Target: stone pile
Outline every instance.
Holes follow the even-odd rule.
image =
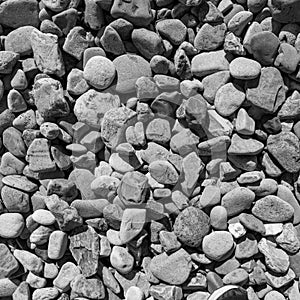
[[[98,300],[228,300],[299,300],[300,246],[300,2],[296,0],[104,0],[3,0],[0,4],[0,298],[4,300]]]

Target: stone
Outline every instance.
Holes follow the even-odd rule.
[[[176,218],[174,223],[173,230],[177,237],[180,242],[190,247],[196,247],[200,246],[204,237],[209,233],[210,227],[210,220],[208,216],[203,211],[198,208],[190,206],[186,208],[181,212],[179,214]]]
[[[40,274],[42,272],[43,268],[43,264],[44,264],[41,258],[40,258],[34,254],[28,251],[24,250],[15,249],[13,252],[14,257],[22,264],[25,269],[36,274]]]
[[[12,73],[13,68],[15,65],[20,56],[19,54],[11,51],[1,51],[0,56],[0,74],[8,74]]]
[[[277,244],[283,249],[290,253],[294,254],[298,252],[300,248],[300,242],[297,236],[297,232],[292,223],[287,223],[283,225],[283,230],[275,239]]]
[[[132,255],[124,248],[119,246],[114,246],[111,253],[110,258],[111,265],[119,272],[123,274],[127,274],[133,269],[134,263],[134,259]]]
[[[185,250],[181,249],[168,256],[165,252],[152,258],[150,265],[150,269],[154,276],[166,283],[172,285],[179,285],[185,282],[188,278],[190,274],[191,270],[191,259],[188,253]]]
[[[236,222],[234,221],[228,225],[228,230],[235,239],[238,239],[245,236],[246,232],[246,230],[244,226],[239,222]],[[230,220],[229,221],[230,223]]]
[[[70,284],[75,277],[81,274],[79,267],[78,267],[72,262],[65,262],[61,267],[59,272],[57,276],[53,281],[53,286],[64,292],[68,291],[70,288]]]
[[[212,51],[205,53],[201,53],[193,57],[192,61],[191,62],[191,70],[194,76],[201,77],[215,73],[219,71],[228,71],[229,69],[230,57],[226,54],[224,50],[219,50],[217,51]]]
[[[145,59],[138,55],[132,54],[125,54],[120,56],[113,60],[116,69],[117,75],[117,79],[116,92],[123,94],[127,94],[135,91],[135,83],[138,78],[142,76],[148,77],[152,76],[150,65]],[[115,0],[120,1],[122,0]]]
[[[144,0],[140,3],[135,2],[129,3],[125,2],[121,0],[115,0],[111,8],[110,12],[111,14],[115,19],[119,18],[123,18],[135,25],[138,26],[147,26],[152,20],[152,14],[150,6],[150,2],[148,0]]]
[[[267,31],[264,31],[256,33],[251,37],[250,43],[250,47],[252,52],[255,59],[256,60],[264,66],[268,66],[270,65],[274,62],[276,54],[280,44],[280,42],[278,38],[274,33]]]
[[[146,221],[146,209],[141,209],[129,208],[124,210],[120,227],[120,231],[119,236],[122,243],[124,244],[129,242],[137,236],[139,235],[143,228]]]
[[[257,241],[254,235],[249,233],[239,239],[236,246],[235,253],[235,258],[240,259],[238,260],[244,259],[248,259],[252,257],[258,253],[258,250]]]
[[[145,100],[152,99],[156,97],[160,94],[157,86],[151,77],[141,77],[136,81],[135,86],[136,86],[137,98]]]
[[[7,153],[4,153],[1,159],[0,171],[2,175],[11,175],[22,174],[22,172],[25,166],[25,163],[10,153],[9,152],[5,152]]]
[[[57,230],[51,233],[49,237],[48,248],[48,257],[53,260],[58,260],[64,256],[65,252],[67,250],[68,240],[67,233]]]
[[[91,58],[90,58],[84,68],[84,72],[83,75],[85,80],[91,85],[97,89],[101,89],[100,90],[108,88],[111,84],[114,79],[115,75],[115,67],[114,65],[108,58],[100,56],[95,56]]]
[[[63,231],[69,231],[73,229],[82,225],[82,219],[79,215],[75,207],[69,207],[68,203],[63,200],[59,199],[58,195],[53,194],[53,195],[45,197],[44,201],[48,209],[55,217],[60,229]]]
[[[272,16],[276,21],[283,23],[292,23],[299,19],[299,2],[293,0],[291,1],[281,1],[283,0],[278,1],[272,0],[269,5]]]
[[[212,24],[206,23],[199,29],[195,38],[194,43],[195,48],[199,51],[213,51],[217,49],[221,46],[222,46],[225,38],[225,35],[227,27],[226,27],[225,23],[216,24]]]
[[[80,121],[94,127],[98,128],[101,126],[101,122],[106,112],[113,108],[116,108],[120,106],[120,100],[118,96],[110,93],[102,93],[92,89],[82,95],[78,98],[74,107],[74,112],[78,119]]]
[[[3,144],[9,152],[18,157],[25,157],[26,153],[26,149],[22,136],[21,132],[13,127],[8,127],[10,128],[5,129],[2,136]]]
[[[264,226],[263,222],[251,214],[242,213],[238,216],[239,220],[243,226],[250,230],[258,233],[262,235],[264,235],[266,232],[265,226]]]
[[[116,191],[120,183],[120,180],[111,176],[103,175],[96,178],[95,179],[91,184],[91,188],[95,195],[101,198],[107,198],[111,192],[112,192]]]
[[[32,294],[32,299],[35,300],[39,300],[47,297],[49,300],[54,299],[59,295],[59,292],[57,288],[53,287],[46,287],[42,288],[39,288],[35,290]]]
[[[285,275],[279,276],[276,274],[270,272],[266,272],[265,274],[267,279],[268,284],[272,287],[279,289],[287,285],[293,281],[295,277],[295,274],[292,269],[289,269],[287,273]]]
[[[8,212],[27,213],[30,211],[29,200],[29,195],[19,190],[6,186],[4,186],[1,190],[1,195],[3,203],[6,208]]]
[[[257,217],[263,221],[268,222],[284,222],[289,220],[293,217],[294,213],[294,210],[292,206],[283,200],[276,196],[270,195],[268,195],[263,198],[259,199],[254,205],[252,209],[252,213]]]
[[[39,23],[38,12],[39,14],[39,8],[37,0],[21,1],[13,0],[9,0],[9,1],[1,3],[0,8],[0,23],[5,26],[13,28],[18,28],[24,26],[29,26],[38,27]]]
[[[170,124],[167,120],[160,118],[156,118],[151,121],[148,125],[145,133],[148,140],[155,142],[159,144],[166,144],[170,141],[171,137],[171,131]]]
[[[32,49],[31,45],[30,38],[31,33],[34,28],[33,26],[22,26],[12,31],[7,35],[5,40],[4,45],[6,51],[11,51],[20,54],[20,56],[30,55],[32,53]]]
[[[158,34],[152,31],[148,30],[144,28],[139,28],[141,29],[135,29],[133,30],[131,35],[132,41],[134,45],[137,49],[145,58],[150,60],[153,56],[163,54],[164,50],[162,39]]]
[[[232,83],[228,83],[219,88],[215,96],[215,99],[214,103],[216,110],[221,116],[226,117],[227,117],[233,114],[243,103],[245,99],[245,94],[241,88],[239,86]]]
[[[20,213],[11,212],[9,213],[4,213],[0,215],[0,225],[1,223],[0,230],[0,236],[4,238],[15,238],[19,236],[24,228],[25,224],[23,217]]]
[[[228,285],[235,284],[241,285],[247,282],[249,277],[247,271],[241,268],[239,268],[237,269],[232,271],[224,276],[223,279],[224,284]]]
[[[262,238],[258,244],[258,248],[260,252],[264,255],[267,268],[276,273],[284,273],[288,270],[289,266],[289,257],[286,253],[286,252],[280,249],[275,248],[269,241],[264,238]]]
[[[29,300],[31,295],[29,286],[27,282],[26,281],[22,281],[15,290],[12,295],[12,298],[15,300],[20,300],[24,299]]]
[[[55,223],[55,217],[50,211],[43,209],[38,209],[33,212],[32,217],[34,221],[41,225],[47,226],[51,225]]]
[[[178,182],[179,176],[176,170],[171,163],[162,160],[158,160],[151,163],[150,163],[149,167],[149,171],[152,177],[158,182],[164,184],[169,184],[174,185]]]
[[[257,61],[250,59],[242,57],[238,57],[231,61],[230,66],[229,64],[229,69],[231,76],[237,79],[244,80],[251,80],[257,78],[260,74],[261,70],[261,66]]]
[[[264,144],[257,140],[252,138],[246,138],[242,137],[237,134],[233,134],[231,141],[231,144],[228,150],[228,154],[231,155],[256,155],[260,153],[263,149],[264,148]]]
[[[14,274],[19,268],[19,263],[10,251],[8,247],[3,243],[1,243],[0,246],[1,259],[0,260],[0,279],[7,278]]]
[[[289,74],[293,73],[296,69],[300,59],[296,49],[291,45],[287,43],[281,43],[278,51],[279,53],[274,62],[274,66],[278,68],[283,72]]]
[[[32,93],[34,100],[36,106],[40,114],[45,120],[60,117],[64,117],[69,114],[69,106],[67,102],[64,97],[63,89],[61,83],[57,80],[50,78],[41,78],[34,83]]]
[[[149,292],[151,296],[156,298],[160,300],[161,299],[166,299],[171,300],[182,299],[183,295],[183,292],[181,288],[177,286],[173,285],[160,284],[156,285],[152,285],[150,288]]]
[[[250,11],[239,11],[241,12],[237,12],[232,18],[231,17],[227,25],[229,31],[233,32],[235,35],[240,36],[247,25],[248,23],[252,21],[253,17],[253,13]]]
[[[225,207],[218,205],[220,206],[214,206],[211,211],[210,214],[210,223],[213,228],[217,230],[226,230],[227,228],[227,217],[228,217],[226,208],[223,208]]]
[[[268,292],[265,296],[264,299],[269,300],[273,299],[276,300],[284,300],[285,298],[282,294],[276,291],[272,291]]]
[[[264,236],[275,236],[281,233],[283,229],[283,223],[272,223],[268,224],[264,224],[265,230]]]
[[[117,56],[124,54],[126,51],[124,44],[120,36],[116,30],[112,27],[110,25],[105,27],[102,37],[100,38],[100,42],[105,51],[108,52],[112,53]]]
[[[269,135],[267,142],[267,148],[270,153],[286,171],[294,173],[299,171],[300,167],[298,162],[298,158],[300,154],[299,149],[298,139],[294,133],[288,132],[282,132],[275,135]]]
[[[14,279],[4,278],[2,279],[0,279],[0,297],[5,299],[6,297],[11,298],[11,297],[18,287],[19,281]]]
[[[247,112],[244,108],[240,108],[238,112],[235,124],[235,128],[237,132],[238,133],[242,135],[253,135],[253,134],[255,130],[255,121],[249,116]]]
[[[18,69],[16,73],[14,75],[11,81],[11,85],[13,89],[20,90],[25,90],[27,88],[28,84],[28,82],[24,71],[20,69]]]
[[[31,34],[31,44],[34,57],[37,66],[41,72],[45,72],[47,74],[55,75],[59,77],[63,76],[65,73],[65,67],[63,61],[61,52],[58,45],[58,36],[48,33],[43,33],[36,29],[34,29]]]
[[[75,8],[71,7],[61,12],[56,14],[52,17],[52,21],[58,26],[65,36],[67,36],[71,29],[75,27],[78,16],[78,12]]]
[[[233,189],[222,197],[221,204],[222,206],[226,208],[229,217],[237,215],[245,210],[249,209],[251,206],[255,198],[255,193],[250,190],[244,187],[238,187]]]
[[[89,85],[88,84],[84,78],[83,71],[75,68],[73,68],[69,73],[67,77],[67,90],[70,94],[75,95],[81,95],[83,94],[89,89]]]
[[[10,90],[7,96],[7,103],[8,107],[12,112],[16,113],[25,111],[27,109],[27,105],[21,93],[14,89]]]
[[[261,75],[258,80],[249,81],[246,85],[246,98],[255,106],[261,109],[267,113],[271,113],[275,112],[278,108],[285,100],[285,96],[287,88],[285,86],[281,75],[279,70],[273,67],[266,67],[261,70]]]
[[[27,151],[26,159],[29,163],[29,168],[34,172],[43,172],[54,171],[56,168],[55,163],[51,160],[49,147],[48,140],[43,138],[37,138],[39,139],[35,139],[29,147]]]

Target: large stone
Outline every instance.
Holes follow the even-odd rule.
[[[210,229],[210,220],[207,214],[198,208],[190,206],[186,208],[179,214],[175,220],[174,225],[174,231],[179,241],[188,246],[193,247],[197,247],[201,245],[202,240],[208,233]]]
[[[0,215],[0,237],[7,238],[15,238],[19,237],[21,233],[24,228],[25,224],[23,216],[19,213],[4,213]]]
[[[83,275],[87,277],[91,276],[97,273],[98,266],[99,262],[99,254],[100,250],[99,247],[100,243],[99,242],[99,237],[96,232],[92,227],[88,226],[82,226],[82,227],[75,229],[72,233],[70,237],[70,244],[69,248],[73,256],[81,270]]]
[[[261,70],[261,74],[259,78],[246,82],[246,97],[249,102],[256,107],[260,108],[262,110],[267,113],[273,113],[277,111],[277,110],[286,99],[286,94],[287,88],[284,84],[284,82],[280,72],[277,68],[273,67],[266,67]]]
[[[76,101],[74,108],[74,113],[79,121],[87,124],[91,126],[96,128],[100,128],[105,113],[111,109],[116,108],[120,106],[120,101],[119,96],[109,93],[105,93],[99,92],[93,89],[91,89],[79,97]]]
[[[280,222],[284,222],[288,221],[293,217],[294,213],[294,209],[290,204],[278,197],[273,195],[268,195],[256,201],[252,209],[252,213],[261,220],[265,222],[269,222],[273,223]]]
[[[168,256],[166,253],[155,256],[151,261],[150,265],[150,269],[154,276],[162,281],[172,285],[179,285],[185,282],[189,276],[191,271],[191,259],[188,253],[185,250],[181,249]]]
[[[13,274],[19,269],[19,265],[17,260],[16,259],[10,251],[8,247],[3,243],[1,243],[0,246],[0,279],[4,278],[9,277]]]
[[[36,29],[34,29],[31,34],[31,44],[36,64],[40,71],[51,75],[55,75],[60,77],[65,74],[65,68],[61,52],[58,43],[58,36],[48,33],[43,33]]]
[[[271,11],[272,17],[277,21],[281,23],[293,23],[298,21],[300,17],[300,2],[296,0],[271,0],[268,4],[269,7]]]
[[[288,172],[294,173],[300,171],[300,151],[299,140],[297,136],[291,132],[282,132],[275,135],[269,135],[267,142],[267,148],[270,153],[283,168]]]
[[[246,138],[242,137],[237,134],[233,134],[231,141],[231,144],[228,150],[228,154],[233,155],[256,155],[260,153],[263,149],[264,148],[264,144],[257,140],[252,138]]]

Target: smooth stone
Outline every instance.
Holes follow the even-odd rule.
[[[18,261],[22,264],[25,269],[36,274],[40,274],[42,272],[44,263],[41,258],[34,254],[28,251],[24,250],[15,249],[13,252],[13,254]]]
[[[12,212],[13,213],[4,213],[0,215],[0,225],[1,223],[0,230],[0,236],[4,238],[14,238],[19,237],[25,225],[25,223],[23,217],[20,213],[16,213]]]
[[[50,211],[43,209],[38,209],[34,211],[32,215],[33,220],[39,224],[46,226],[47,226],[51,225],[55,223],[55,217]]]
[[[0,265],[0,279],[9,277],[16,272],[19,268],[19,264],[18,262],[9,249],[4,243],[1,243],[0,246],[0,252],[1,256]]]
[[[228,150],[228,154],[233,155],[256,155],[260,153],[263,149],[264,148],[264,144],[257,140],[252,138],[244,138],[240,136],[237,134],[233,134],[231,141],[231,144]]]
[[[244,259],[248,259],[252,257],[258,253],[258,250],[257,241],[254,235],[252,234],[246,234],[246,235],[240,238],[237,243],[235,251],[235,258],[240,259],[238,260]]]
[[[264,232],[263,236],[275,236],[281,233],[283,229],[283,223],[272,223],[268,224],[264,224],[265,230],[265,234]]]
[[[234,284],[241,285],[247,282],[249,277],[247,271],[241,268],[234,270],[224,276],[223,279],[224,284],[229,285]]]
[[[91,188],[94,193],[97,197],[103,198],[107,198],[111,192],[112,192],[116,191],[120,183],[120,180],[114,177],[105,175],[103,175],[95,178],[95,179],[91,184]]]
[[[227,25],[229,31],[233,32],[235,35],[240,36],[247,25],[248,23],[252,21],[253,17],[253,13],[249,11],[239,11],[241,12],[237,12],[229,21]]]
[[[228,216],[226,208],[222,206],[214,206],[211,211],[210,214],[210,222],[212,227],[217,230],[226,230],[227,228],[227,218]]]
[[[257,61],[250,59],[242,57],[238,57],[231,61],[230,65],[229,66],[230,75],[236,79],[245,80],[249,80],[257,78],[260,74],[261,70],[261,66]]]
[[[102,217],[103,215],[103,211],[104,209],[109,203],[107,199],[96,199],[90,200],[84,199],[86,200],[75,200],[71,203],[71,207],[76,209],[77,210],[79,215],[84,218],[91,218]]]
[[[14,279],[5,278],[1,278],[3,279],[0,279],[0,297],[4,299],[8,299],[6,298],[7,296],[9,300],[11,297],[17,289],[18,287],[19,281]]]
[[[27,213],[31,210],[30,209],[29,203],[30,205],[29,195],[19,190],[6,186],[4,186],[1,190],[1,195],[3,203],[6,208],[8,212],[23,213]]]
[[[238,112],[235,124],[235,128],[238,133],[244,135],[251,135],[254,133],[255,129],[255,121],[248,115],[247,111],[243,108],[240,108]]]
[[[15,113],[17,113],[25,111],[27,109],[27,105],[21,93],[15,89],[11,89],[8,94],[7,97],[7,105],[10,110]]]
[[[220,261],[225,259],[228,254],[232,249],[234,245],[233,237],[232,236],[229,232],[225,231],[216,231],[207,235],[203,238],[202,247],[202,249],[205,255],[209,258],[215,261]]]
[[[158,182],[164,184],[169,184],[174,185],[178,182],[179,176],[176,170],[171,163],[170,163],[166,161],[158,160],[151,163],[150,163],[149,167],[149,171],[152,177]]]
[[[238,187],[233,189],[227,193],[223,196],[221,201],[221,205],[226,208],[229,217],[237,215],[245,210],[249,209],[251,206],[255,198],[255,196],[254,192],[253,192],[247,188],[243,187]]]
[[[263,222],[251,214],[249,214],[243,213],[238,216],[239,220],[244,227],[250,230],[258,233],[262,235],[266,234],[266,230]]]
[[[272,223],[280,222],[284,222],[289,220],[293,217],[294,213],[294,208],[288,203],[280,198],[276,196],[270,195],[268,195],[256,201],[252,209],[252,213],[258,218],[265,222],[274,222]]]
[[[58,260],[63,257],[67,249],[68,243],[68,238],[66,233],[58,230],[56,230],[51,233],[49,237],[47,253],[48,253],[48,257],[53,260]]]
[[[134,263],[134,259],[133,257],[125,248],[117,246],[114,246],[111,253],[110,258],[111,265],[119,272],[123,274],[128,274],[133,268]]]
[[[272,287],[279,289],[287,285],[292,282],[295,278],[295,274],[292,269],[288,269],[288,271],[285,275],[279,276],[276,274],[269,272],[267,272],[265,273],[268,284]]]

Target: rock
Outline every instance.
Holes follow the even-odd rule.
[[[113,60],[116,69],[117,75],[117,79],[116,92],[123,94],[127,94],[133,92],[135,89],[135,83],[138,78],[142,76],[148,77],[152,76],[150,65],[145,59],[138,55],[132,54],[125,54],[120,56]],[[118,1],[123,1],[121,0],[115,0]]]
[[[208,233],[210,229],[210,220],[208,216],[201,210],[195,207],[190,206],[186,208],[181,212],[179,214],[175,220],[173,228],[175,234],[180,242],[188,246],[193,247],[197,247],[201,245],[202,240]]]
[[[227,117],[234,113],[243,103],[245,99],[245,94],[241,88],[237,85],[235,85],[231,83],[228,83],[219,88],[215,96],[215,100],[214,102],[216,110],[221,116],[226,117]]]
[[[68,238],[66,233],[58,230],[54,231],[50,234],[48,245],[48,256],[49,258],[54,260],[58,260],[64,256],[65,252],[67,249],[68,242]]]
[[[215,73],[219,71],[228,71],[229,69],[229,65],[230,59],[229,55],[226,54],[224,50],[220,50],[216,51],[213,51],[205,53],[201,53],[193,57],[192,61],[191,62],[191,69],[192,73],[196,76],[201,77]]]
[[[294,210],[292,206],[283,200],[276,196],[270,195],[257,200],[252,209],[252,213],[257,217],[263,221],[268,222],[284,222],[289,220],[293,217],[294,213]]]
[[[241,284],[241,285],[247,282],[249,277],[247,271],[241,268],[234,270],[224,276],[223,279],[224,284],[228,285],[235,284]]]
[[[149,171],[152,177],[158,182],[164,184],[169,184],[174,185],[177,183],[179,176],[176,170],[171,163],[162,160],[158,160],[151,163],[150,163],[149,167]]]
[[[92,89],[91,89],[85,93],[78,98],[75,104],[74,108],[74,112],[76,116],[79,121],[87,124],[96,128],[100,128],[105,113],[111,109],[120,107],[120,100],[118,96],[110,93],[102,93]]]
[[[300,152],[299,148],[298,139],[293,133],[289,132],[284,132],[274,135],[270,135],[267,141],[267,149],[283,168],[287,171],[293,173],[299,171],[300,167],[299,163],[298,163]],[[289,156],[286,154],[289,153]]]
[[[212,51],[217,49],[223,44],[227,27],[226,27],[225,23],[216,24],[212,24],[206,23],[199,29],[195,38],[194,43],[195,48],[199,51]]]
[[[32,299],[35,300],[39,300],[45,298],[50,300],[51,299],[55,299],[59,294],[59,292],[57,288],[53,287],[45,287],[43,288],[39,288],[35,290],[32,294]]]
[[[45,72],[47,74],[55,75],[59,77],[63,76],[65,73],[65,69],[63,61],[61,52],[58,45],[58,36],[48,33],[43,33],[34,28],[31,34],[31,44],[34,56],[35,61],[37,66],[41,72]]]
[[[31,42],[30,39],[31,33],[35,27],[31,26],[22,26],[12,31],[6,36],[5,43],[5,50],[7,51],[11,51],[20,54],[20,56],[30,55],[32,52]]]
[[[180,287],[173,285],[160,284],[156,285],[152,285],[150,288],[149,292],[151,296],[156,298],[159,299],[169,299],[171,300],[182,299],[183,295],[182,289]]]
[[[276,273],[284,273],[288,270],[289,266],[289,257],[286,253],[286,252],[280,249],[275,248],[269,241],[264,238],[262,238],[258,244],[258,248],[261,253],[265,256],[265,260],[267,268]]]
[[[0,260],[0,279],[7,278],[14,274],[19,268],[19,266],[18,262],[10,251],[8,247],[3,243],[1,243],[0,246],[1,259]]]
[[[156,118],[151,121],[148,125],[145,132],[146,136],[147,139],[154,142],[165,145],[166,144],[170,141],[171,137],[171,131],[170,124],[167,120],[160,118]]]
[[[120,227],[120,231],[119,235],[121,242],[125,244],[129,242],[137,236],[142,230],[146,221],[146,210],[144,209],[138,209],[132,208],[130,209],[125,209],[123,215],[122,214],[122,219]]]
[[[257,78],[260,74],[261,70],[261,66],[257,61],[250,59],[242,57],[238,57],[231,61],[229,68],[231,76],[237,79],[246,80],[251,80]]]
[[[283,230],[276,238],[276,243],[282,248],[288,252],[294,254],[298,252],[300,248],[300,242],[297,236],[297,232],[292,223],[288,223],[283,225]]]
[[[14,52],[10,51],[1,51],[0,56],[0,74],[9,74],[13,71],[12,70],[20,56],[20,55]]]
[[[2,213],[0,216],[0,236],[4,238],[14,238],[19,237],[25,225],[25,223],[23,217],[20,213],[16,213],[12,212],[10,213]]]
[[[18,287],[19,280],[14,280],[7,278],[2,278],[4,279],[0,279],[0,297],[3,298],[7,298],[5,297],[11,298],[11,297]]]
[[[112,53],[115,55],[119,55],[117,56],[124,54],[126,51],[124,44],[120,36],[116,30],[112,27],[110,25],[105,27],[102,37],[101,37],[100,41],[105,51],[108,52]]]
[[[232,235],[229,232],[225,231],[218,231],[210,233],[203,238],[202,247],[204,254],[209,258],[215,261],[220,261],[226,259],[228,254],[230,253],[233,248],[234,244]]]
[[[17,28],[28,25],[29,26],[38,27],[39,23],[38,12],[39,14],[39,8],[37,0],[22,1],[14,0],[10,0],[5,2],[1,3],[0,8],[0,23],[5,26],[13,28]]]
[[[272,64],[274,62],[280,42],[278,38],[274,33],[267,31],[263,31],[261,32],[255,33],[251,38],[250,43],[250,47],[252,52],[255,59],[264,66],[268,66]]]
[[[229,21],[227,25],[229,31],[233,32],[235,35],[240,36],[247,25],[248,23],[252,21],[253,17],[253,13],[249,11],[239,11],[241,12],[237,12]]]
[[[63,89],[61,83],[57,80],[50,78],[41,78],[34,83],[32,93],[34,100],[36,106],[40,114],[44,119],[48,119],[60,117],[64,117],[69,114],[70,110],[69,111],[69,106],[67,102],[64,97]]]
[[[111,8],[110,12],[112,16],[113,17],[117,19],[118,18],[123,18],[127,20],[137,26],[147,26],[152,20],[152,14],[150,6],[150,2],[148,0],[144,0],[140,3],[135,2],[129,3],[125,2],[122,0],[115,0],[112,7]]]
[[[56,14],[52,17],[52,21],[58,26],[65,36],[67,36],[71,29],[75,27],[78,16],[78,12],[75,8],[71,7],[73,8],[69,8],[61,12]]]
[[[80,69],[73,68],[69,73],[67,79],[67,90],[70,94],[77,95],[81,95],[85,93],[89,88],[89,86],[85,79],[84,80],[83,71],[79,70]]]
[[[34,221],[41,225],[47,226],[51,225],[55,223],[55,217],[50,211],[43,209],[38,209],[33,212],[32,217]]]
[[[237,187],[232,190],[224,195],[222,198],[221,205],[226,208],[229,217],[234,216],[250,208],[255,198],[255,193],[250,190],[244,187]]]
[[[185,250],[181,249],[174,253],[168,256],[168,255],[164,253],[156,256],[152,259],[150,265],[150,269],[154,276],[162,281],[167,283],[171,285],[179,285],[186,281],[191,271],[191,258]]]
[[[105,57],[99,56],[95,56],[91,58],[90,58],[84,68],[84,72],[83,75],[85,80],[91,85],[97,89],[101,89],[100,90],[108,88],[111,84],[114,79],[115,75],[115,67],[113,63],[108,59]]]
[[[30,211],[29,200],[29,195],[23,192],[13,188],[6,186],[4,186],[1,191],[1,195],[3,203],[5,206],[8,212],[27,213]]]
[[[8,107],[12,112],[16,113],[25,111],[27,109],[27,105],[24,99],[21,94],[21,93],[14,89],[13,89],[9,91],[7,98],[7,103]]]
[[[146,29],[145,28],[141,28],[139,29],[135,29],[133,30],[131,35],[132,41],[134,45],[137,49],[145,58],[150,60],[153,56],[163,54],[164,50],[164,48],[162,40],[160,36],[154,32]]]
[[[26,149],[22,136],[21,132],[13,127],[8,127],[10,128],[5,129],[2,136],[3,142],[3,144],[10,153],[18,157],[25,157],[26,153]]]
[[[292,23],[299,19],[299,11],[300,5],[299,7],[299,2],[293,0],[291,1],[286,1],[280,0],[278,1],[272,0],[269,5],[271,12],[273,18],[277,21],[283,23]]]
[[[261,75],[259,79],[247,82],[246,87],[246,98],[255,106],[261,109],[267,113],[272,113],[276,111],[279,107],[285,100],[286,88],[284,84],[283,79],[279,70],[273,67],[269,67],[261,69]]]
[[[228,154],[233,155],[256,155],[260,153],[263,149],[264,148],[264,144],[255,139],[249,138],[244,138],[234,133],[231,140],[231,144],[228,150]]]
[[[255,130],[255,121],[249,116],[247,112],[244,108],[240,108],[238,112],[235,124],[235,128],[237,132],[238,133],[242,135],[253,135],[253,134]]]
[[[27,282],[26,281],[22,281],[18,286],[12,295],[12,296],[14,300],[20,300],[24,299],[29,300],[31,295],[29,286]]]
[[[72,262],[65,262],[61,267],[59,272],[57,276],[53,281],[53,286],[64,292],[68,291],[70,288],[70,283],[81,273],[79,267],[78,267]]]
[[[266,276],[268,284],[272,287],[279,289],[287,285],[293,281],[295,277],[295,274],[290,268],[286,274],[282,276],[278,276],[278,274],[275,274],[270,272],[266,272]]]
[[[219,187],[215,186],[209,186],[205,187],[202,193],[200,200],[200,204],[202,208],[218,205],[219,204],[221,199],[221,195]]]
[[[22,264],[25,269],[36,274],[40,274],[42,272],[43,268],[43,260],[34,254],[28,251],[24,250],[15,249],[13,252],[14,257]]]
[[[210,222],[212,227],[217,230],[226,230],[227,228],[227,219],[228,215],[227,214],[227,210],[222,206],[216,206],[214,207],[213,207],[210,213]]]
[[[64,231],[69,231],[73,229],[82,225],[82,219],[75,208],[69,206],[66,201],[60,200],[58,196],[54,194],[55,195],[48,196],[44,198],[45,203],[47,207],[50,211],[55,217],[61,230]]]
[[[134,263],[134,259],[133,257],[125,248],[117,246],[113,246],[111,254],[110,257],[110,261],[113,267],[119,272],[123,274],[128,274],[133,268]]]
[[[83,275],[79,275],[75,277],[71,283],[71,299],[75,298],[80,297],[91,299],[104,299],[105,297],[105,290],[102,281],[96,278],[86,279]]]
[[[248,259],[252,257],[258,253],[258,250],[257,241],[254,235],[252,234],[246,234],[245,236],[241,237],[236,246],[235,253],[235,258],[240,259],[238,260],[244,259]]]
[[[281,71],[290,74],[297,70],[296,69],[300,59],[296,49],[291,45],[287,43],[282,43],[279,47],[278,53],[279,51],[279,53],[274,62],[274,66],[275,66],[281,70]]]
[[[262,235],[264,235],[266,232],[265,226],[264,226],[263,222],[254,216],[250,214],[243,213],[238,216],[239,220],[243,226],[250,230],[258,233]]]

